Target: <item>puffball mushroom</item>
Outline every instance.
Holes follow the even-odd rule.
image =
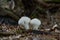
[[[34,30],[38,30],[39,26],[41,25],[41,21],[39,19],[35,18],[30,21],[30,25],[32,25],[33,29]]]
[[[29,23],[31,19],[28,17],[24,16],[22,17],[18,20],[18,24],[24,26],[24,27],[27,31],[29,28]]]

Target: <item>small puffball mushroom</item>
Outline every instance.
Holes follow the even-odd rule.
[[[28,17],[24,16],[22,17],[18,20],[18,24],[24,26],[24,27],[27,31],[29,28],[29,23],[31,19]]]
[[[35,18],[30,21],[30,25],[32,25],[33,29],[34,30],[38,30],[39,26],[41,25],[41,21],[39,19]]]

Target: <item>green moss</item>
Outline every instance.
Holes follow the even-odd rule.
[[[22,33],[22,30],[18,29],[20,30],[16,30],[16,33]]]

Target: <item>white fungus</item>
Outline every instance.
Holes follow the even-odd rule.
[[[21,25],[23,25],[26,30],[30,29],[29,28],[29,23],[31,19],[28,17],[24,16],[22,17],[18,20],[18,24]]]
[[[41,21],[39,19],[35,18],[31,20],[30,22],[31,26],[32,24],[33,30],[38,30],[39,26],[41,25]]]

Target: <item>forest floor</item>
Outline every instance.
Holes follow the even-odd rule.
[[[19,26],[7,25],[4,24],[0,25],[0,33],[1,37],[0,35],[0,40],[60,40],[60,33],[57,33],[53,31],[53,32],[50,33],[52,34],[49,34],[50,32],[46,34],[45,33],[41,34],[38,34],[27,32],[23,29],[22,30],[23,26],[22,28]],[[48,19],[43,17],[44,16],[40,16],[40,18],[42,22],[41,28],[42,26],[44,29],[48,28],[52,28],[53,24],[53,21],[48,21]],[[60,13],[53,15],[54,19],[58,19],[55,21],[59,23],[60,21]],[[41,29],[40,28],[40,30],[41,30]]]

